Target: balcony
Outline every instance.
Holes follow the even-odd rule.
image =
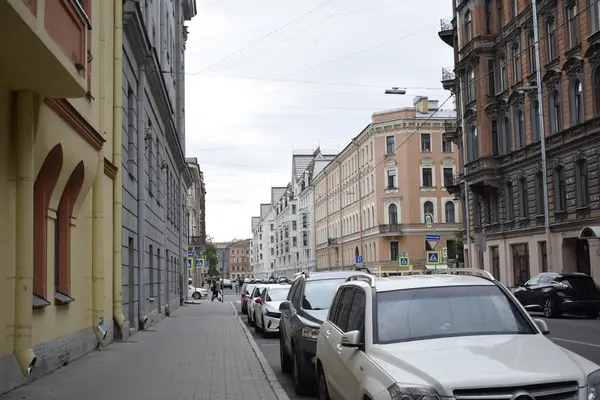
[[[443,139],[447,141],[451,141],[456,145],[460,144],[459,143],[459,137],[457,123],[453,122],[445,122],[444,124],[444,128]]]
[[[206,240],[205,236],[191,236],[189,239],[189,246],[205,246],[206,244]]]
[[[503,185],[504,181],[500,172],[501,166],[501,161],[499,158],[491,156],[485,156],[465,164],[465,178],[467,180],[473,191],[477,192],[484,188],[484,186],[489,186],[500,187]]]
[[[328,241],[328,245],[336,246],[340,244],[340,238],[329,238]]]
[[[461,197],[462,195],[462,188],[461,184],[462,180],[462,176],[453,176],[453,179],[445,185],[445,187],[449,194],[453,195],[457,197]]]
[[[401,224],[395,223],[397,224],[389,224],[379,225],[379,233],[383,235],[384,236],[395,236],[402,235],[402,224]]]
[[[454,72],[453,67],[442,67],[442,78],[441,82],[443,86],[444,89],[447,90],[454,91],[457,85],[456,76]]]
[[[440,30],[438,33],[439,37],[447,44],[451,47],[454,47],[454,28],[452,23],[453,19],[451,18],[444,18],[440,20]]]
[[[0,54],[4,55],[0,71],[0,84],[5,84],[10,90],[29,90],[53,98],[74,98],[83,97],[88,90],[88,80],[91,76],[89,65],[92,59],[89,47],[91,40],[91,24],[84,9],[77,0],[6,0],[0,2],[0,37],[11,39],[0,41]]]

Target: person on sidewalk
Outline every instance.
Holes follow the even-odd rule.
[[[222,283],[220,279],[215,279],[214,285],[213,288],[213,293],[211,301],[212,303],[216,298],[219,302],[220,299],[221,302],[223,301],[221,293],[222,287]],[[222,298],[219,299],[219,297],[220,297]]]
[[[214,302],[214,299],[219,297],[218,296],[217,286],[217,282],[214,278],[211,283],[211,287],[212,295],[211,302]]]

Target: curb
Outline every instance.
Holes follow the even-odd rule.
[[[273,370],[259,348],[258,345],[243,320],[238,314],[234,304],[230,303],[234,311],[234,314],[240,324],[245,335],[250,344],[252,349],[259,361],[268,381],[274,392],[278,400],[291,400],[280,384]]]

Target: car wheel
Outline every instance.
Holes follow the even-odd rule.
[[[560,314],[559,310],[557,308],[555,301],[551,298],[547,297],[544,301],[544,306],[543,308],[544,316],[548,318],[554,318],[559,316]]]
[[[290,373],[292,369],[291,361],[289,356],[286,351],[285,348],[283,336],[280,330],[280,362],[283,373]]]
[[[598,316],[598,311],[591,311],[587,313],[586,316],[589,319],[596,319]]]
[[[293,380],[295,392],[298,395],[302,395],[306,393],[306,385],[305,381],[297,355],[297,351],[293,351],[292,355],[293,365]]]
[[[201,298],[201,294],[198,292],[194,292],[192,296],[194,298],[192,299],[199,300]]]
[[[318,374],[317,379],[318,377],[319,399],[322,400],[330,400],[330,398],[328,390],[326,378],[322,366],[318,366]]]

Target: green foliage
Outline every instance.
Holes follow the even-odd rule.
[[[218,255],[218,251],[217,247],[213,243],[212,237],[208,236],[206,240],[206,247],[205,258],[207,262],[208,260],[209,265],[208,276],[218,276],[218,264],[219,260]]]
[[[464,262],[464,245],[466,241],[466,237],[465,233],[463,229],[455,233],[453,240],[454,245],[452,249],[448,249],[449,253],[452,251],[453,257],[450,257],[450,253],[448,258],[454,258],[459,264]]]

